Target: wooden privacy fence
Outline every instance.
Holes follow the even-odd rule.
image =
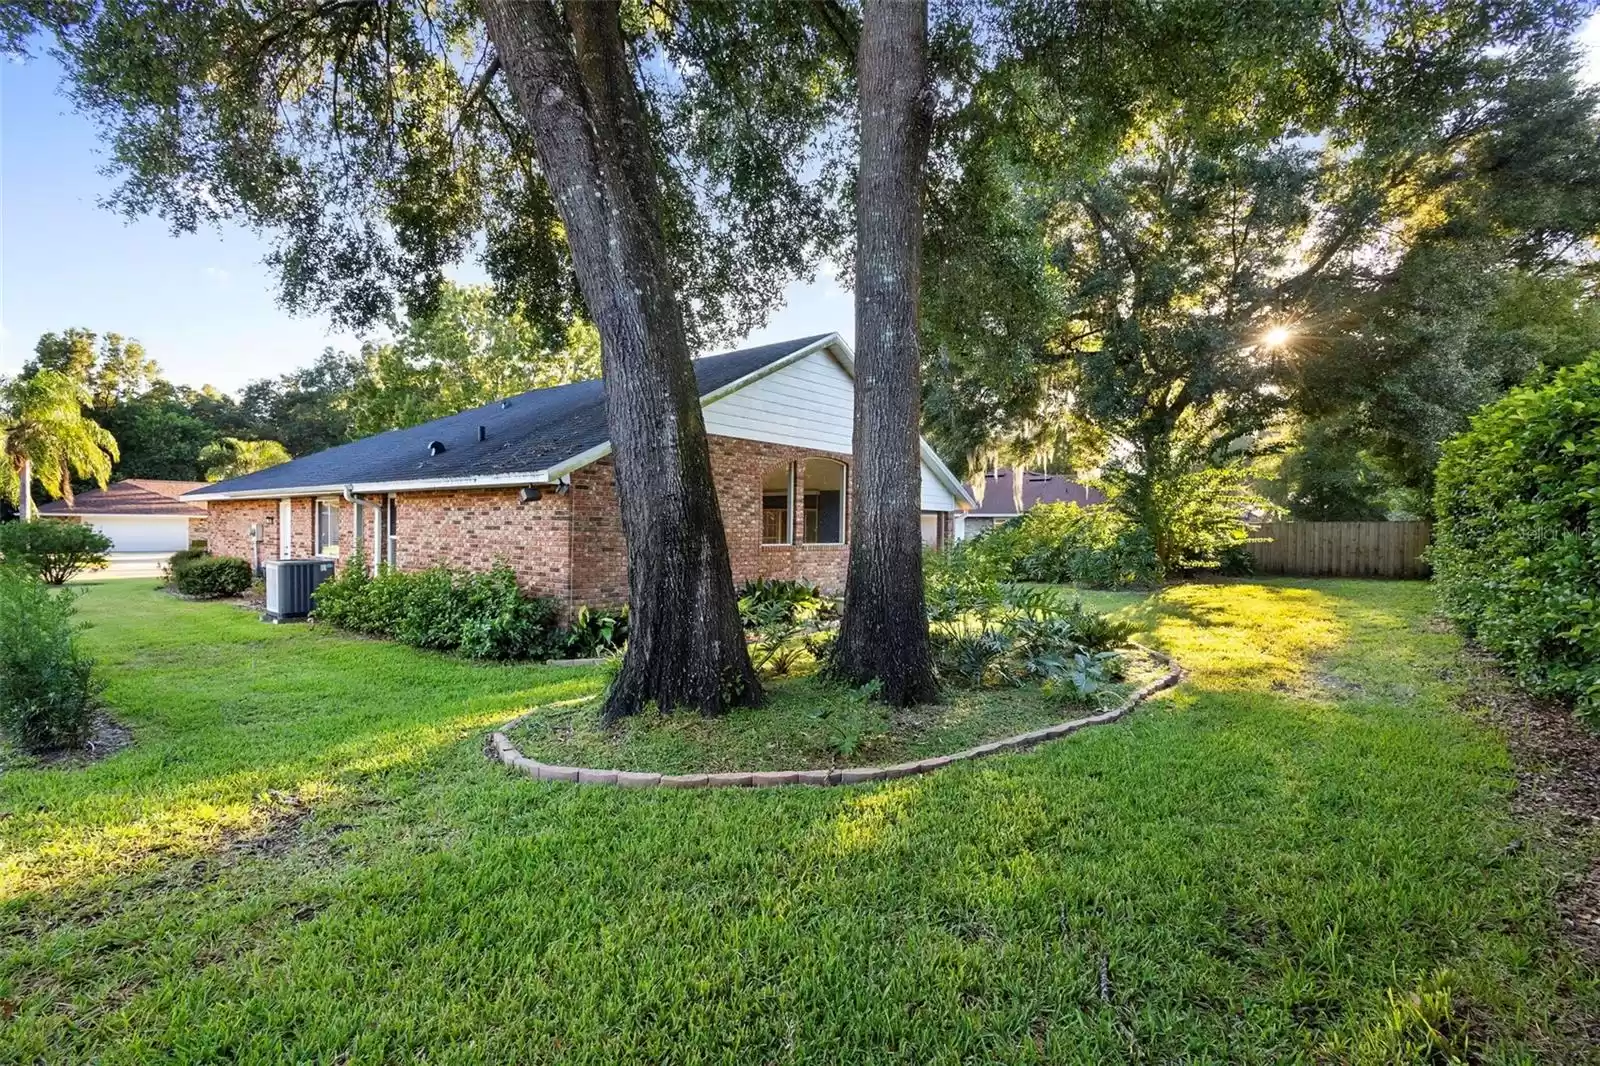
[[[1427,577],[1429,570],[1422,556],[1430,540],[1430,523],[1419,521],[1390,522],[1268,522],[1255,529],[1252,536],[1266,539],[1248,545],[1259,574],[1270,575],[1412,578]]]

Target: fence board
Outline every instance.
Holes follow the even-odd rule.
[[[1264,540],[1249,545],[1258,573],[1300,576],[1363,576],[1393,578],[1423,578],[1429,574],[1423,555],[1432,534],[1428,522],[1411,521],[1407,522],[1278,522],[1261,524],[1252,534]]]

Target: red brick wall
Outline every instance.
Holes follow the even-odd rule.
[[[626,553],[611,461],[608,457],[573,473],[571,492],[562,496],[547,488],[539,501],[523,504],[516,488],[397,493],[399,567],[417,571],[435,565],[482,571],[503,558],[514,569],[525,589],[556,597],[571,605],[618,606],[628,601]],[[809,580],[834,593],[843,590],[848,562],[848,546],[803,544],[804,459],[819,455],[849,463],[849,455],[715,436],[711,438],[712,461],[736,585],[757,576]],[[246,533],[251,522],[261,526],[260,560],[278,557],[277,500],[212,502],[208,507],[211,551],[252,558]],[[793,545],[761,545],[762,474],[774,464],[796,462]],[[291,530],[294,558],[313,554],[313,498],[294,498]],[[341,560],[349,559],[354,550],[354,505],[340,500]],[[377,552],[378,510],[365,514],[364,548],[370,561]],[[372,503],[381,508],[386,497],[371,496]]]
[[[566,601],[570,592],[570,553],[571,499],[546,488],[540,500],[522,504],[517,488],[398,493],[396,512],[399,563],[402,570],[419,570],[438,565],[470,570],[486,570],[502,559],[512,567],[524,588],[536,594],[554,596]]]

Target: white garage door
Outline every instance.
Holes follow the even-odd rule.
[[[102,516],[87,519],[93,526],[113,541],[112,552],[172,552],[188,547],[188,518],[179,517]]]

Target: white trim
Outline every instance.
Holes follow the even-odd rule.
[[[551,483],[612,453],[612,445],[608,440],[538,472],[394,481],[352,483],[222,492],[211,492],[201,489],[183,494],[179,499],[196,501],[266,499],[325,494],[341,494],[347,490],[359,493],[415,492],[464,488],[513,487]],[[828,350],[853,380],[855,376],[853,352],[836,331],[791,352],[740,378],[701,396],[701,409],[820,350]],[[952,494],[958,505],[979,506],[969,488],[956,477],[924,438],[919,436],[921,459]]]

